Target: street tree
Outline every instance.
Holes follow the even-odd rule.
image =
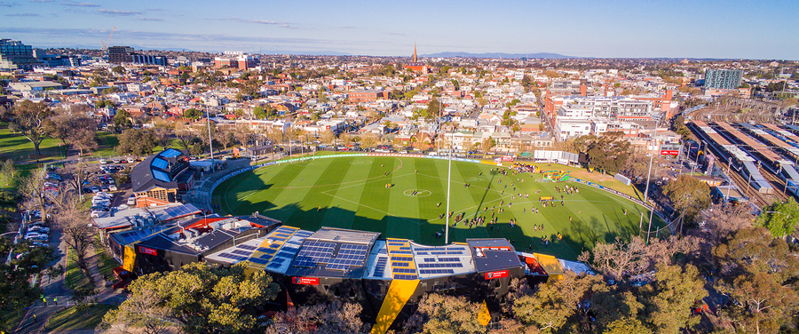
[[[95,230],[90,224],[89,214],[82,204],[80,199],[77,193],[69,191],[60,191],[58,195],[53,197],[53,203],[58,210],[58,214],[54,216],[54,221],[61,231],[63,236],[63,241],[70,249],[74,253],[77,265],[89,279],[92,279],[87,260],[89,250],[92,246],[93,238],[95,234]]]
[[[83,186],[84,181],[88,180],[91,174],[91,169],[89,163],[82,161],[78,161],[80,162],[67,164],[62,168],[62,174],[68,175],[68,177],[65,181],[71,190],[77,193],[80,193]]]
[[[215,141],[222,145],[224,150],[226,150],[232,145],[236,144],[236,136],[235,132],[228,128],[221,128],[221,127],[217,129],[214,137]]]
[[[39,168],[32,171],[28,177],[22,180],[19,190],[24,199],[22,206],[28,210],[39,210],[43,221],[47,220],[49,209],[49,202],[48,193],[45,189],[45,181],[47,173],[45,168]]]
[[[379,140],[378,136],[372,133],[368,133],[361,136],[360,142],[360,146],[365,149],[371,149],[375,147],[379,144]]]
[[[10,117],[11,119],[9,126],[11,130],[19,133],[29,140],[33,144],[35,154],[40,156],[40,146],[43,140],[47,138],[48,134],[47,128],[45,125],[47,120],[54,115],[53,110],[44,102],[37,103],[25,100],[16,104],[12,109]]]

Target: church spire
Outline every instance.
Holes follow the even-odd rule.
[[[415,44],[414,42],[414,46],[413,55],[411,61],[414,63],[418,61],[417,56],[416,42]]]

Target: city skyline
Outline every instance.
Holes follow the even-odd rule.
[[[796,2],[778,1],[762,4],[740,1],[708,1],[700,4],[684,1],[661,4],[616,1],[604,4],[586,3],[576,4],[507,2],[490,6],[475,2],[445,2],[427,3],[412,1],[395,4],[356,2],[335,5],[316,1],[301,3],[253,3],[234,1],[223,6],[208,2],[130,2],[110,1],[101,3],[51,0],[0,1],[3,20],[0,31],[3,37],[21,40],[36,47],[68,47],[99,48],[105,45],[126,45],[150,49],[184,49],[200,51],[242,50],[246,52],[327,54],[336,55],[409,56],[415,42],[421,55],[444,52],[496,53],[529,53],[548,52],[577,57],[641,58],[711,58],[796,59],[799,51],[799,28],[785,25],[799,6]]]

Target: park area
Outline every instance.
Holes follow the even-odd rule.
[[[439,232],[443,231],[445,222],[447,179],[447,161],[442,159],[376,156],[340,156],[276,164],[238,175],[219,185],[213,195],[214,209],[223,214],[248,215],[256,211],[290,225],[312,230],[327,226],[380,232],[385,237],[408,238],[424,244],[439,245],[445,243]],[[634,189],[606,176],[560,165],[535,165],[536,172],[521,172],[487,163],[452,161],[450,241],[463,241],[468,238],[500,237],[509,239],[518,250],[542,252],[573,260],[584,250],[592,248],[597,241],[611,241],[618,236],[624,238],[637,234],[641,220],[648,222],[649,213],[647,209],[623,197],[577,182],[559,181],[575,172],[582,180],[596,174],[602,185],[635,197]],[[480,222],[470,224],[470,219]],[[547,174],[539,171],[555,171]]]

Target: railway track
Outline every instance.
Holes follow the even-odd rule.
[[[730,178],[739,190],[746,196],[759,208],[766,206],[773,202],[773,200],[769,199],[766,194],[762,194],[753,188],[742,175],[735,171],[730,169],[725,165],[722,167],[724,171]]]
[[[787,190],[786,186],[786,182],[777,176],[773,174],[767,170],[761,168],[761,172],[767,180],[771,183],[774,188],[774,194],[770,194],[779,201],[783,201],[787,200],[790,195],[787,195],[785,191]]]

